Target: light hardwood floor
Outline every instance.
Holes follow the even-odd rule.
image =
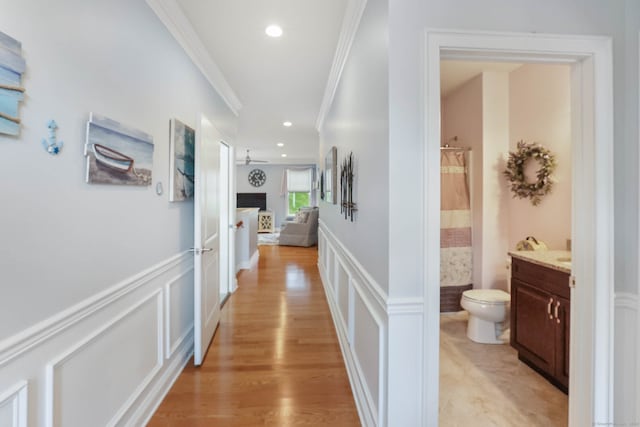
[[[359,420],[344,364],[317,268],[317,249],[270,246],[259,246],[260,258],[258,267],[251,271],[245,270],[239,275],[239,289],[232,295],[223,308],[219,327],[202,366],[194,367],[191,361],[180,376],[148,425],[153,427],[244,426],[360,426]]]

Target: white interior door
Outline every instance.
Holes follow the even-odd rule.
[[[194,361],[195,365],[201,365],[219,321],[220,315],[219,277],[220,271],[220,193],[219,189],[220,149],[221,136],[213,125],[205,116],[201,116],[197,128],[195,154],[194,238],[194,266],[195,270],[194,281]]]

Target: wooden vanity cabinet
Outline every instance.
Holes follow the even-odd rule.
[[[570,299],[569,274],[561,271],[539,265],[512,257],[511,306],[511,344],[518,352],[519,359],[526,363],[544,376],[551,382],[566,393],[568,389],[569,363]]]

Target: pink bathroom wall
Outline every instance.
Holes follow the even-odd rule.
[[[442,100],[442,143],[472,148],[469,158],[472,211],[473,281],[475,287],[507,289],[507,252],[513,249],[518,241],[529,235],[539,237],[553,249],[564,249],[571,232],[571,161],[569,71],[568,66],[527,64],[510,72],[486,71],[457,88]],[[548,195],[539,206],[535,207],[527,200],[514,199],[502,174],[509,151],[514,150],[519,139],[541,142],[556,155],[558,167],[554,177],[556,181],[552,194]],[[458,141],[450,140],[457,135]]]
[[[509,118],[510,138],[510,149],[515,151],[517,141],[539,142],[554,153],[558,165],[553,177],[555,182],[551,193],[546,196],[538,206],[533,206],[528,199],[509,199],[509,247],[514,248],[516,243],[527,236],[532,235],[545,241],[550,249],[565,249],[567,240],[571,235],[572,154],[571,145],[570,99],[570,68],[566,65],[550,65],[528,64],[510,73],[510,113]],[[534,163],[530,169],[538,168]]]

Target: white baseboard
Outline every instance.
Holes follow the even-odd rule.
[[[186,252],[177,255],[123,281],[52,317],[0,343],[0,384],[19,384],[18,388],[0,389],[0,426],[24,427],[31,425],[71,425],[90,420],[92,425],[143,425],[151,416],[189,359],[193,349],[193,259],[191,253]],[[95,366],[105,367],[96,370]]]
[[[241,270],[254,268],[258,263],[259,257],[259,250],[256,250],[252,255],[248,261],[241,262],[237,265],[236,269],[236,273],[237,273]]]
[[[159,376],[151,389],[147,394],[145,398],[137,407],[130,420],[125,424],[132,427],[146,425],[150,420],[177,379],[182,372],[193,355],[193,334],[190,339],[183,342],[177,351],[177,356],[173,358],[166,368],[163,374]]]

